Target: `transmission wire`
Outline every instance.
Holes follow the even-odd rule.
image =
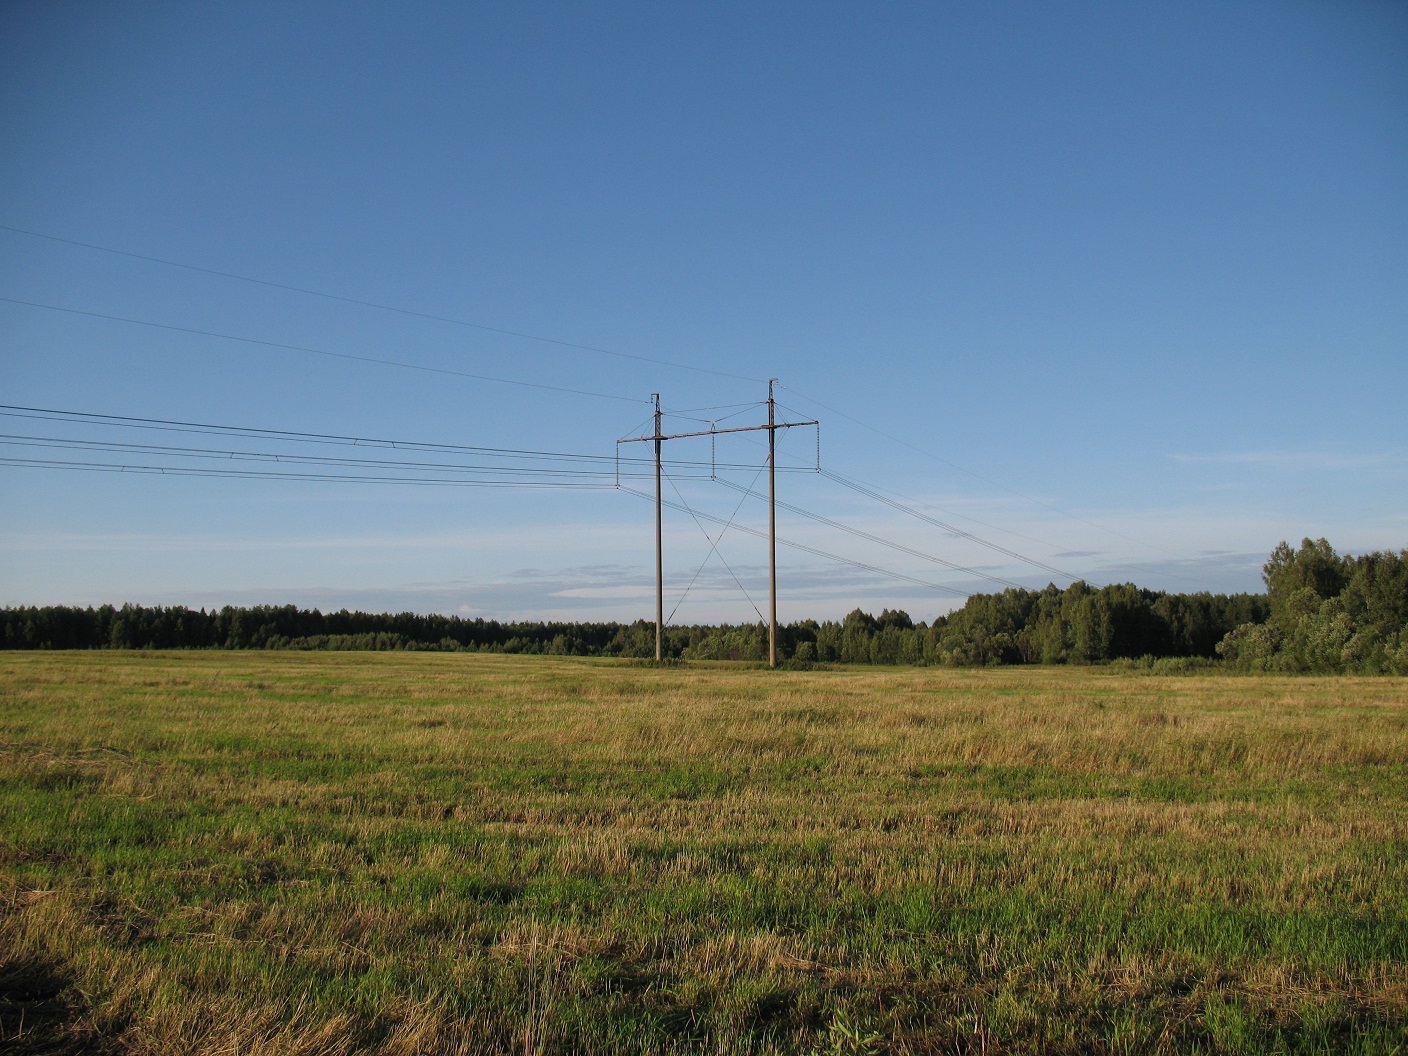
[[[633,354],[546,337],[336,294],[266,280],[70,239],[7,225],[0,225],[0,229],[42,239],[144,261],[320,298],[484,331],[557,346],[591,352],[739,380],[761,383],[762,379],[651,357]]]
[[[732,525],[743,505],[746,495],[740,500],[728,522],[721,531],[717,541],[710,538],[679,490],[672,477],[666,473],[666,478],[670,480],[672,488],[695,522],[712,546],[665,622],[670,621],[683,603],[694,583],[702,572],[710,557],[717,553],[717,548],[727,530]],[[720,552],[719,559],[734,580],[761,620],[765,620],[759,609]],[[758,470],[749,487],[755,484],[766,464],[765,462]]]
[[[835,520],[782,501],[772,500],[781,508],[863,539],[951,569],[1017,589],[1027,589],[1021,584],[946,560],[852,527]],[[743,491],[744,495],[766,500],[767,496],[745,489],[733,482],[720,479],[719,483],[735,490]]]
[[[942,591],[965,598],[972,598],[972,594],[955,587],[935,583],[902,573],[882,568],[780,537],[775,540],[781,544],[825,559],[834,561],[890,578],[905,581],[928,588]],[[618,490],[652,502],[656,501],[655,496],[623,485]],[[769,539],[768,533],[742,525],[735,525],[734,529],[758,538]],[[683,507],[668,500],[661,500],[663,504],[681,512],[690,512]],[[705,513],[697,513],[704,519],[722,524],[724,519]]]
[[[463,452],[494,457],[516,456],[521,458],[606,464],[618,461],[610,456],[576,453],[488,447],[348,436],[146,418],[0,404],[0,417],[8,417],[160,432],[190,433],[197,435],[220,435],[292,443],[360,447],[368,446],[393,450]],[[666,464],[681,467],[702,467],[713,463],[685,460],[666,460]],[[620,458],[622,462],[653,467],[653,458]],[[723,463],[722,468],[745,470],[754,469],[752,463]],[[793,472],[796,467],[779,467]]]
[[[269,462],[355,468],[398,469],[416,473],[485,472],[508,475],[537,473],[563,477],[611,478],[613,473],[606,469],[553,468],[540,466],[486,465],[344,458],[287,453],[195,448],[160,445],[134,444],[92,440],[0,434],[0,445],[113,453],[125,452],[148,455],[162,455],[175,458],[218,459],[224,461]],[[629,479],[644,479],[651,475],[642,469],[624,474]],[[683,479],[717,479],[710,475],[697,473],[683,475]]]
[[[149,327],[188,334],[342,359],[503,384],[625,402],[642,403],[649,402],[637,398],[510,379],[350,353],[336,352],[309,347],[202,330],[198,329],[6,297],[0,297],[0,302],[9,303],[76,315]]]
[[[1146,548],[1157,550],[1175,557],[1183,557],[1176,553],[1124,534],[1023,493],[954,463],[912,443],[867,423],[803,393],[793,387],[777,382],[779,386],[818,406],[882,437],[907,448],[930,459],[1022,499],[1026,500],[1060,515]]]
[[[437,479],[345,474],[328,474],[246,470],[227,470],[170,466],[29,459],[0,456],[0,465],[15,468],[43,468],[73,471],[125,473],[182,477],[243,478],[257,478],[304,481],[391,484],[433,487],[465,487],[599,490],[615,490],[615,486],[606,482],[596,483],[557,481],[510,481],[473,478],[457,479]]]
[[[1019,553],[906,506],[841,475],[829,470],[821,470],[821,475],[859,493],[909,515],[995,551],[1064,578],[1075,580],[1083,578]]]

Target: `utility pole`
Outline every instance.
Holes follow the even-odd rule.
[[[777,430],[800,426],[817,425],[818,421],[776,422],[773,388],[778,379],[769,379],[768,400],[768,423],[763,425],[696,431],[666,435],[662,433],[662,414],[659,393],[653,394],[654,410],[654,435],[618,439],[617,444],[636,442],[653,441],[655,454],[656,544],[656,661],[663,660],[664,621],[663,614],[663,590],[662,465],[661,454],[663,441],[682,438],[764,430],[768,431],[769,502],[769,575],[770,597],[769,640],[769,668],[777,668],[777,614],[775,484],[775,438]]]
[[[768,458],[769,480],[769,572],[770,594],[769,645],[769,667],[775,669],[777,664],[776,557],[775,505],[775,440],[776,432],[773,387],[777,379],[771,378],[768,384]]]
[[[654,407],[654,434],[656,511],[655,516],[656,548],[656,658],[657,664],[663,660],[663,593],[662,464],[661,456],[662,448],[660,394],[653,395]]]

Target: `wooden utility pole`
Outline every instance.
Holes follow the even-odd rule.
[[[777,379],[769,379],[768,390],[768,460],[769,482],[769,571],[770,593],[769,642],[769,668],[777,667],[776,555],[775,506],[775,440],[776,432],[773,387]]]
[[[656,658],[657,664],[663,660],[663,594],[662,463],[661,456],[662,448],[660,396],[657,392],[653,395],[654,405],[654,434],[656,513],[655,522],[656,544]]]
[[[766,425],[704,430],[666,435],[662,433],[662,414],[659,394],[651,394],[655,407],[653,435],[618,439],[617,444],[636,442],[653,441],[655,454],[656,542],[656,661],[663,660],[664,619],[663,614],[663,590],[662,465],[661,454],[663,441],[691,437],[768,430],[769,506],[769,580],[770,586],[769,667],[777,667],[777,622],[775,480],[775,438],[777,430],[799,426],[818,425],[817,421],[776,422],[773,390],[776,378],[769,380],[767,407],[769,420]]]

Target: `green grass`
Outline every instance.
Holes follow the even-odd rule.
[[[0,1041],[18,1053],[1086,1053],[1408,1053],[1408,680],[1139,674],[1095,669],[763,671],[717,664],[654,669],[605,661],[459,654],[0,653]]]

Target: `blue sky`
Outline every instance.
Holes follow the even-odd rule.
[[[783,619],[899,606],[924,619],[946,610],[964,593],[1075,576],[1174,590],[1256,590],[1264,556],[1278,540],[1323,535],[1345,552],[1408,546],[1408,8],[1395,2],[1172,4],[28,4],[0,12],[0,404],[379,439],[614,456],[617,438],[639,434],[658,391],[668,411],[724,406],[665,421],[676,432],[740,410],[727,424],[757,424],[770,376],[787,417],[820,418],[822,467],[930,516],[927,522],[813,472],[779,475],[781,498],[895,546],[782,511],[781,536],[909,580],[781,547],[779,576]],[[651,505],[621,491],[503,489],[84,471],[0,464],[0,603],[275,603],[585,619],[650,617],[654,605]],[[697,573],[675,621],[754,619],[765,603],[765,544],[715,523],[665,511],[667,612]],[[9,458],[191,466],[188,456],[52,447],[56,439],[170,445],[174,434],[8,417]],[[702,513],[765,528],[766,506],[712,480],[677,479],[666,496]],[[718,439],[724,478],[747,487],[765,455],[758,433]],[[814,432],[782,433],[779,465],[815,465]],[[667,443],[667,458],[710,459],[708,440]],[[248,439],[180,437],[182,444],[245,451]],[[260,440],[259,453],[312,450]]]

